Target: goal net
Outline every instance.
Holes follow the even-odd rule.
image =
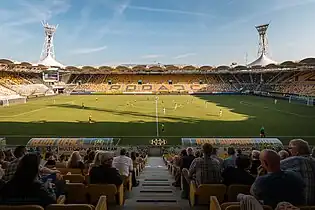
[[[289,103],[294,103],[303,104],[309,106],[314,106],[314,97],[310,96],[298,96],[290,95],[288,101],[289,99]]]

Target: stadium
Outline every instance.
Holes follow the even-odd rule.
[[[315,78],[315,58],[306,58],[297,62],[287,61],[278,64],[266,56],[266,32],[268,25],[256,26],[261,42],[258,59],[246,66],[236,65],[224,66],[165,65],[159,64],[148,65],[90,66],[65,66],[56,61],[53,44],[53,38],[57,27],[44,23],[45,40],[40,62],[36,64],[8,60],[4,59],[0,60],[0,95],[0,102],[3,107],[0,111],[0,135],[13,144],[27,143],[31,138],[72,137],[107,137],[114,138],[122,144],[149,144],[152,139],[164,139],[170,145],[181,145],[181,138],[214,137],[218,138],[231,137],[243,137],[250,138],[259,137],[259,129],[264,126],[268,137],[278,138],[283,141],[297,137],[302,137],[312,141],[315,132],[311,125],[315,122],[314,114]],[[160,131],[163,123],[164,131]]]
[[[238,209],[258,210],[263,209],[314,209],[315,201],[315,149],[311,153],[309,145],[314,145],[315,103],[315,58],[304,58],[298,61],[277,62],[268,57],[266,34],[269,24],[256,26],[260,42],[257,60],[245,65],[232,64],[219,66],[205,65],[181,65],[156,63],[145,65],[122,64],[115,66],[66,66],[56,60],[53,41],[57,26],[43,22],[45,41],[40,59],[38,63],[20,62],[0,58],[0,209],[60,210],[65,209],[103,210],[112,209],[168,209],[172,210],[189,209],[231,210]]]

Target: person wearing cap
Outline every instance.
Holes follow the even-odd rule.
[[[90,183],[93,184],[114,184],[117,186],[121,185],[122,183],[123,182],[118,170],[112,166],[113,159],[114,155],[112,152],[106,151],[99,151],[96,159],[94,159],[93,167],[91,169],[89,173],[90,179]]]

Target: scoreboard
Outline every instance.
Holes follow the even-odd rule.
[[[42,72],[43,80],[46,82],[58,82],[59,80],[59,69],[57,68],[51,68],[49,69],[48,69]]]

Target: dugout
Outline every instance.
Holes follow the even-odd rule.
[[[29,148],[36,148],[47,147],[61,149],[86,149],[90,148],[97,149],[104,148],[111,149],[115,146],[114,143],[114,139],[112,138],[33,138],[28,141],[28,142],[26,146]]]
[[[281,141],[277,138],[182,138],[181,141],[183,147],[201,147],[204,143],[208,143],[212,145],[213,147],[218,149],[218,155],[222,157],[225,157],[227,148],[232,147],[236,149],[241,149],[244,151],[255,149],[261,150],[264,149],[282,149],[283,145]]]

